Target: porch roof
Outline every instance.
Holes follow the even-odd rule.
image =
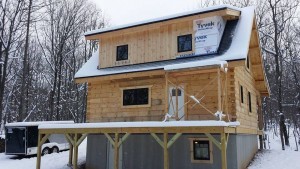
[[[39,125],[39,129],[72,129],[93,128],[127,128],[148,127],[218,127],[235,127],[240,125],[240,123],[238,122],[229,122],[221,121],[208,120],[204,121],[171,121],[167,122],[153,121],[149,121],[129,122],[110,122],[90,123],[84,123],[64,124],[43,124]]]

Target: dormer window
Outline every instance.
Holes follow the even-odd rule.
[[[128,45],[120,45],[122,46],[117,46],[117,57],[116,59],[117,61],[128,60]]]
[[[181,52],[192,51],[192,34],[190,34],[186,35],[178,36],[177,41],[178,39],[178,52]]]

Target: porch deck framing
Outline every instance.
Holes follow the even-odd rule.
[[[40,169],[41,165],[41,148],[43,144],[50,134],[64,134],[68,141],[70,146],[69,159],[69,166],[73,165],[73,169],[77,169],[78,147],[84,139],[88,134],[102,134],[106,136],[115,147],[114,156],[114,169],[119,169],[118,161],[119,147],[126,139],[130,134],[148,134],[152,135],[155,140],[160,144],[164,151],[164,169],[169,169],[169,159],[168,150],[173,144],[182,134],[189,133],[205,134],[208,138],[210,140],[220,149],[222,156],[222,169],[227,169],[227,162],[226,153],[228,137],[229,133],[235,133],[236,130],[235,127],[213,126],[204,126],[182,127],[131,127],[99,128],[88,127],[86,128],[59,128],[39,129],[38,149],[37,158],[36,169]],[[220,134],[221,138],[220,142],[215,139],[211,134]],[[155,134],[163,134],[163,140],[162,140]],[[168,134],[175,134],[169,141],[168,139]],[[119,140],[121,134],[125,135]],[[114,135],[114,138],[108,135],[110,134]]]

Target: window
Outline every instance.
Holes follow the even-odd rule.
[[[120,46],[117,46],[117,56],[116,60],[119,61],[124,60],[128,60],[128,45],[124,45]]]
[[[250,114],[252,111],[251,98],[251,94],[252,93],[248,92],[248,100],[249,110]]]
[[[172,89],[172,96],[176,96],[176,89]],[[181,96],[181,90],[179,89],[177,89],[177,96]]]
[[[178,52],[181,52],[192,51],[192,36],[193,35],[190,34],[186,35],[178,36]]]
[[[195,163],[212,163],[213,156],[212,155],[212,143],[206,138],[192,138],[191,141],[191,161]]]
[[[139,107],[141,106],[146,107],[150,106],[150,88],[148,87],[137,87],[133,88],[123,88],[122,91],[122,105],[125,107],[137,106]]]
[[[248,69],[250,69],[250,64],[249,55],[247,55],[247,57],[246,64]]]
[[[240,95],[241,103],[244,103],[243,90],[243,86],[240,85]]]

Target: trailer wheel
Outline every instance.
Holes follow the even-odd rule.
[[[47,147],[42,150],[42,155],[50,154],[51,153],[49,148]]]
[[[59,153],[59,151],[58,146],[57,148],[56,146],[52,148],[52,153]]]

